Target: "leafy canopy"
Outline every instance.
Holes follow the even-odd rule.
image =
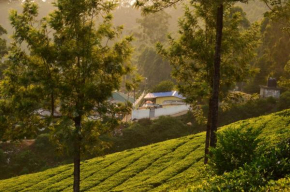
[[[54,2],[56,10],[38,22],[36,18],[38,11],[38,6],[31,1],[24,2],[23,12],[11,11],[10,20],[14,29],[13,40],[9,58],[12,63],[6,71],[1,93],[5,96],[5,101],[0,107],[7,110],[3,114],[1,128],[4,132],[1,139],[20,139],[25,136],[33,137],[39,132],[38,128],[47,127],[51,130],[52,139],[56,140],[60,147],[70,144],[78,137],[82,138],[82,151],[101,150],[104,143],[98,139],[99,135],[107,131],[117,123],[114,119],[115,108],[106,101],[111,95],[112,91],[117,90],[120,86],[122,76],[128,74],[131,70],[129,61],[132,51],[130,43],[133,37],[127,37],[117,42],[123,27],[113,27],[111,11],[116,5],[110,1],[79,1],[63,0]],[[81,128],[75,126],[76,119],[82,122]],[[22,50],[22,45],[27,46],[28,51]]]
[[[145,88],[151,88],[155,86],[162,81],[166,80],[171,79],[171,67],[168,61],[160,56],[157,52],[155,45],[158,42],[166,43],[167,39],[167,35],[169,26],[169,21],[170,15],[164,11],[160,11],[155,13],[146,15],[142,15],[142,18],[136,20],[137,24],[139,24],[139,30],[133,34],[139,39],[139,45],[138,49],[139,53],[136,57],[137,62],[139,71],[145,78],[146,76]]]
[[[184,15],[179,22],[179,38],[175,39],[170,36],[170,45],[167,49],[163,45],[158,44],[159,53],[169,60],[173,68],[173,75],[176,79],[178,83],[178,87],[181,93],[186,96],[187,100],[192,103],[197,100],[200,101],[209,97],[211,90],[211,86],[213,79],[213,70],[215,43],[214,45],[215,33],[215,7],[208,3],[194,3],[187,7],[186,6]],[[257,46],[259,38],[259,32],[258,25],[255,24],[248,28],[243,21],[240,10],[232,7],[232,4],[225,4],[225,10],[223,34],[221,62],[221,96],[225,96],[228,90],[236,83],[244,80],[253,73],[250,63],[255,54],[255,50]]]

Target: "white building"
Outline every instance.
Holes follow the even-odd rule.
[[[271,97],[275,98],[279,98],[280,96],[280,91],[281,89],[277,87],[277,82],[275,78],[271,78],[271,76],[268,80],[268,82],[267,86],[264,86],[260,85],[260,97],[263,98]]]

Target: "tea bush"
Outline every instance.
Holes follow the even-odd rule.
[[[286,138],[280,142],[274,147],[268,149],[260,148],[260,151],[255,151],[257,152],[252,154],[257,156],[256,157],[252,157],[250,162],[247,162],[238,168],[232,170],[221,175],[208,175],[206,180],[200,185],[191,189],[194,191],[236,191],[262,191],[262,189],[275,189],[284,188],[286,189],[285,185],[290,185],[290,181],[286,179],[280,181],[279,179],[287,178],[290,173],[290,138]],[[223,163],[226,167],[227,166],[224,161]],[[213,153],[213,157],[217,154]]]
[[[246,163],[250,163],[253,159],[257,148],[260,141],[261,140],[257,138],[261,131],[262,130],[250,128],[245,129],[244,127],[234,128],[229,127],[229,128],[217,134],[217,138],[218,140],[216,148],[211,148],[210,153],[211,153],[210,160],[210,164],[216,172],[218,174],[222,174],[225,172],[229,172],[242,166]]]
[[[229,129],[241,129],[242,134],[248,131],[250,135],[257,130],[261,130],[257,138],[262,140],[254,152],[254,157],[251,162],[248,162],[241,167],[230,172],[226,172],[222,175],[212,175],[205,176],[201,168],[203,167],[205,133],[200,133],[149,145],[99,157],[81,162],[81,191],[130,191],[170,191],[175,190],[186,191],[266,191],[269,189],[277,189],[287,191],[289,184],[289,143],[288,139],[290,134],[290,110],[280,112],[269,115],[237,122],[228,126],[222,127],[217,131],[222,133]],[[4,180],[0,180],[0,191],[71,191],[73,182],[73,165],[69,164],[37,173],[25,175]],[[242,142],[246,141],[249,142],[246,137],[238,141]],[[188,189],[188,185],[195,186]],[[243,149],[241,146],[236,149]]]

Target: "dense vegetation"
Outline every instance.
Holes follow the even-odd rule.
[[[260,85],[264,85],[269,77],[275,77],[283,92],[290,89],[289,75],[290,71],[289,41],[290,25],[290,1],[264,0],[266,1],[250,1],[249,5],[238,3],[245,11],[238,7],[231,7],[237,2],[249,2],[240,0],[210,1],[192,1],[184,8],[174,12],[170,1],[158,0],[148,7],[147,0],[137,0],[135,6],[143,8],[147,12],[156,13],[142,16],[127,0],[121,1],[119,5],[114,5],[109,2],[100,5],[94,1],[79,1],[61,0],[54,4],[57,9],[45,19],[40,19],[36,6],[29,0],[24,3],[23,13],[11,12],[10,19],[14,32],[7,28],[8,33],[0,26],[0,140],[0,179],[46,170],[33,175],[23,176],[0,182],[0,190],[55,191],[69,191],[72,185],[72,171],[74,175],[73,191],[79,191],[80,173],[80,161],[82,156],[82,190],[97,191],[150,191],[160,191],[186,188],[190,191],[248,191],[283,190],[289,188],[290,156],[289,111],[286,111],[233,124],[221,129],[218,134],[218,144],[216,137],[217,126],[226,125],[236,121],[290,108],[290,92],[283,93],[278,101],[272,98],[252,100],[243,103],[229,104],[225,103],[236,83],[240,84],[239,89],[248,93],[257,93]],[[118,89],[122,91],[138,93],[144,90],[161,91],[171,91],[175,85],[193,107],[193,112],[178,118],[164,117],[151,121],[146,119],[139,122],[118,125],[115,113],[120,113],[122,107],[108,104],[107,100],[113,90]],[[131,60],[131,36],[118,43],[116,41],[121,35],[122,27],[114,27],[114,24],[123,24],[122,18],[126,17],[124,35],[133,34],[136,40],[133,44],[136,49]],[[203,150],[208,155],[208,145],[216,148],[211,150],[209,166],[202,167]],[[199,132],[205,130],[206,118],[204,114],[208,114],[206,141],[205,151],[203,145],[204,134]],[[113,21],[111,14],[105,15],[115,7],[119,19]],[[124,150],[128,151],[90,160],[85,159]],[[24,139],[34,139],[31,146],[25,141],[16,144],[10,141]],[[94,17],[101,13],[106,13],[101,22],[94,23]],[[138,72],[144,76],[143,80],[137,73],[131,74],[131,63],[136,66]],[[5,38],[11,34],[14,43],[7,47]],[[47,170],[49,167],[71,163],[73,158],[75,166],[69,165]],[[39,113],[39,108],[50,111],[50,117]],[[181,10],[185,13],[176,27],[177,20]],[[45,127],[46,133],[40,135],[40,127]],[[125,105],[124,113],[130,111],[130,106]],[[222,111],[218,109],[220,104],[228,109]],[[63,157],[56,157],[56,151],[63,153]],[[103,133],[112,133],[115,137],[108,137]],[[150,144],[148,147],[132,149]],[[262,21],[257,24],[252,23],[257,20]],[[179,38],[175,34],[178,28]],[[208,163],[206,154],[204,163]],[[57,142],[57,147],[50,142]],[[93,118],[96,114],[102,117]],[[165,141],[184,136],[183,138]],[[103,38],[111,42],[107,44]],[[225,10],[223,17],[223,5]]]
[[[285,67],[290,58],[289,54],[290,44],[289,33],[286,33],[283,28],[286,26],[288,21],[283,19],[275,20],[271,20],[265,17],[261,23],[261,29],[262,39],[261,37],[262,42],[258,50],[258,54],[256,60],[254,64],[259,70],[259,71],[249,84],[245,87],[244,91],[253,93],[255,92],[259,92],[259,85],[266,85],[268,76],[274,77],[279,81],[283,76],[288,78],[288,74],[285,71]]]
[[[206,178],[205,174],[201,174],[203,169],[204,132],[201,133],[150,145],[143,147],[125,151],[85,161],[81,164],[82,173],[81,177],[82,181],[81,186],[81,191],[153,191],[172,190],[188,186],[189,185],[195,186],[200,183],[203,178]],[[22,190],[27,191],[71,191],[73,165],[66,165],[38,173],[22,176],[0,181],[0,191],[18,191]],[[264,144],[268,150],[290,134],[289,128],[290,116],[290,111],[286,110],[281,112],[237,122],[221,128],[219,132],[222,131],[236,128],[260,130],[256,137],[268,141]],[[290,185],[290,179],[286,177],[277,181],[275,180],[266,183],[265,187],[282,189]],[[234,182],[233,177],[228,176],[229,181]]]
[[[290,189],[289,177],[290,169],[290,130],[281,130],[274,135],[264,136],[261,134],[264,130],[265,125],[259,124],[258,127],[253,128],[254,126],[250,124],[246,126],[242,124],[236,127],[230,127],[218,133],[218,139],[219,141],[216,148],[211,149],[211,153],[209,167],[207,167],[206,178],[201,184],[192,188],[193,191],[273,191],[275,190],[284,191]],[[276,116],[288,117],[289,111],[277,113]],[[268,123],[273,126],[285,126],[278,123],[273,124],[271,120]],[[275,183],[279,183],[279,185],[275,187]]]
[[[257,0],[253,0],[255,1],[250,1],[247,3],[237,3],[238,7],[239,6],[245,11],[250,22],[254,22],[259,21],[263,18],[265,12],[269,11],[269,9],[265,4],[264,2]]]
[[[104,136],[101,138],[111,143],[111,147],[103,152],[103,154],[108,154],[151,144],[197,133],[204,131],[206,129],[205,125],[200,125],[194,117],[192,111],[186,114],[178,117],[161,117],[155,120],[144,119],[133,123],[124,123],[112,137]],[[24,147],[21,143],[11,144],[1,144],[0,156],[1,166],[0,179],[4,179],[25,174],[32,173],[72,162],[70,157],[67,153],[61,154],[57,154],[57,147],[51,142],[47,133],[42,133],[36,138],[35,143],[30,146]],[[219,126],[223,126],[237,121],[268,114],[285,109],[290,108],[289,100],[290,100],[289,91],[282,94],[280,99],[276,100],[272,98],[264,99],[251,100],[243,104],[235,104],[229,109],[225,111],[220,110],[219,119]],[[98,154],[90,155],[86,154],[85,160],[96,156]],[[204,108],[206,114],[207,108]]]

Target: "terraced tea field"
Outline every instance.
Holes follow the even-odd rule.
[[[199,168],[203,163],[205,132],[193,135],[171,140],[143,147],[112,154],[102,157],[96,158],[82,162],[81,167],[81,191],[107,192],[108,191],[126,191],[130,192],[145,191],[167,191],[185,187],[188,185],[193,185],[200,182],[201,177]],[[72,191],[73,177],[72,178],[73,169],[73,165],[67,165],[37,173],[17,177],[0,181],[0,191]],[[225,129],[230,126],[233,127],[241,126],[245,127],[262,128],[263,131],[260,137],[266,137],[270,144],[274,144],[275,142],[279,141],[280,137],[290,134],[290,110],[242,121],[224,127],[219,130]]]

